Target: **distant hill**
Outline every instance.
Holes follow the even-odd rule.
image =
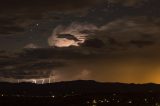
[[[132,84],[114,83],[102,83],[90,80],[86,81],[82,80],[77,80],[77,81],[59,82],[50,84],[46,84],[40,85],[42,84],[24,83],[18,83],[20,84],[12,83],[5,83],[1,82],[0,85],[0,92],[1,94],[10,95],[15,95],[20,94],[18,95],[33,96],[40,96],[57,95],[75,94],[79,95],[84,94],[94,94],[99,93],[97,94],[114,93],[135,93],[133,92],[140,93],[147,93],[145,92],[159,93],[160,91],[160,85],[156,84]]]

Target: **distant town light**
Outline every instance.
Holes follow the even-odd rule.
[[[155,106],[160,106],[160,104],[158,103],[156,103]]]
[[[127,103],[132,104],[132,101],[131,100]]]
[[[94,99],[92,103],[95,104],[97,104],[97,101]]]

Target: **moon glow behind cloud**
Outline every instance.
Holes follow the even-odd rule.
[[[78,45],[84,43],[85,40],[88,35],[87,33],[81,33],[84,31],[92,31],[97,29],[97,27],[95,25],[89,24],[73,23],[72,24],[66,27],[64,26],[59,26],[55,28],[51,37],[49,37],[48,42],[50,46],[63,47],[76,46],[80,46]],[[75,40],[67,39],[67,36],[65,39],[65,35],[64,38],[58,38],[59,33],[60,34],[69,34],[74,36],[77,40]]]

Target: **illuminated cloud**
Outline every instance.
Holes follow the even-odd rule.
[[[126,45],[131,46],[140,47],[149,46],[154,44],[156,39],[158,39],[158,34],[160,33],[159,28],[160,27],[157,23],[159,22],[159,18],[150,21],[145,17],[136,17],[132,18],[130,17],[126,17],[128,18],[117,19],[99,27],[93,24],[73,23],[71,25],[67,26],[63,26],[61,25],[56,27],[53,32],[52,36],[48,39],[49,46],[63,47],[76,46],[80,46],[80,45],[84,46],[93,47],[97,47],[99,48],[104,46],[108,48],[128,48]]]
[[[27,49],[27,48],[30,49],[30,48],[35,49],[40,47],[32,43],[29,43],[31,44],[27,44],[26,46],[23,47]]]
[[[78,72],[78,76],[77,74],[74,79],[78,79],[85,80],[90,79],[91,75],[91,71],[85,69],[83,70],[79,73]]]
[[[97,30],[97,27],[96,26],[92,24],[87,24],[79,23],[73,22],[75,23],[70,24],[72,25],[66,26],[61,25],[56,27],[53,32],[51,37],[49,37],[48,42],[50,46],[63,47],[76,46],[80,46],[78,45],[84,43],[85,40],[88,35],[87,33],[81,33],[84,31],[92,31]],[[72,35],[75,39],[78,39],[76,40],[72,39],[68,39],[68,34]],[[61,35],[63,35],[63,37],[58,37]]]

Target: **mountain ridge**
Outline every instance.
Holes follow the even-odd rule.
[[[147,84],[134,84],[116,83],[103,83],[90,80],[85,81],[83,80],[76,80],[76,81],[58,82],[57,83],[43,84],[24,83],[4,83],[0,83],[0,91],[1,95],[3,93],[7,95],[16,95],[14,94],[33,96],[40,96],[57,95],[73,94],[73,93],[77,95],[90,94],[94,94],[98,93],[99,94],[118,93],[159,93],[160,91],[160,85],[158,84],[149,83]]]

